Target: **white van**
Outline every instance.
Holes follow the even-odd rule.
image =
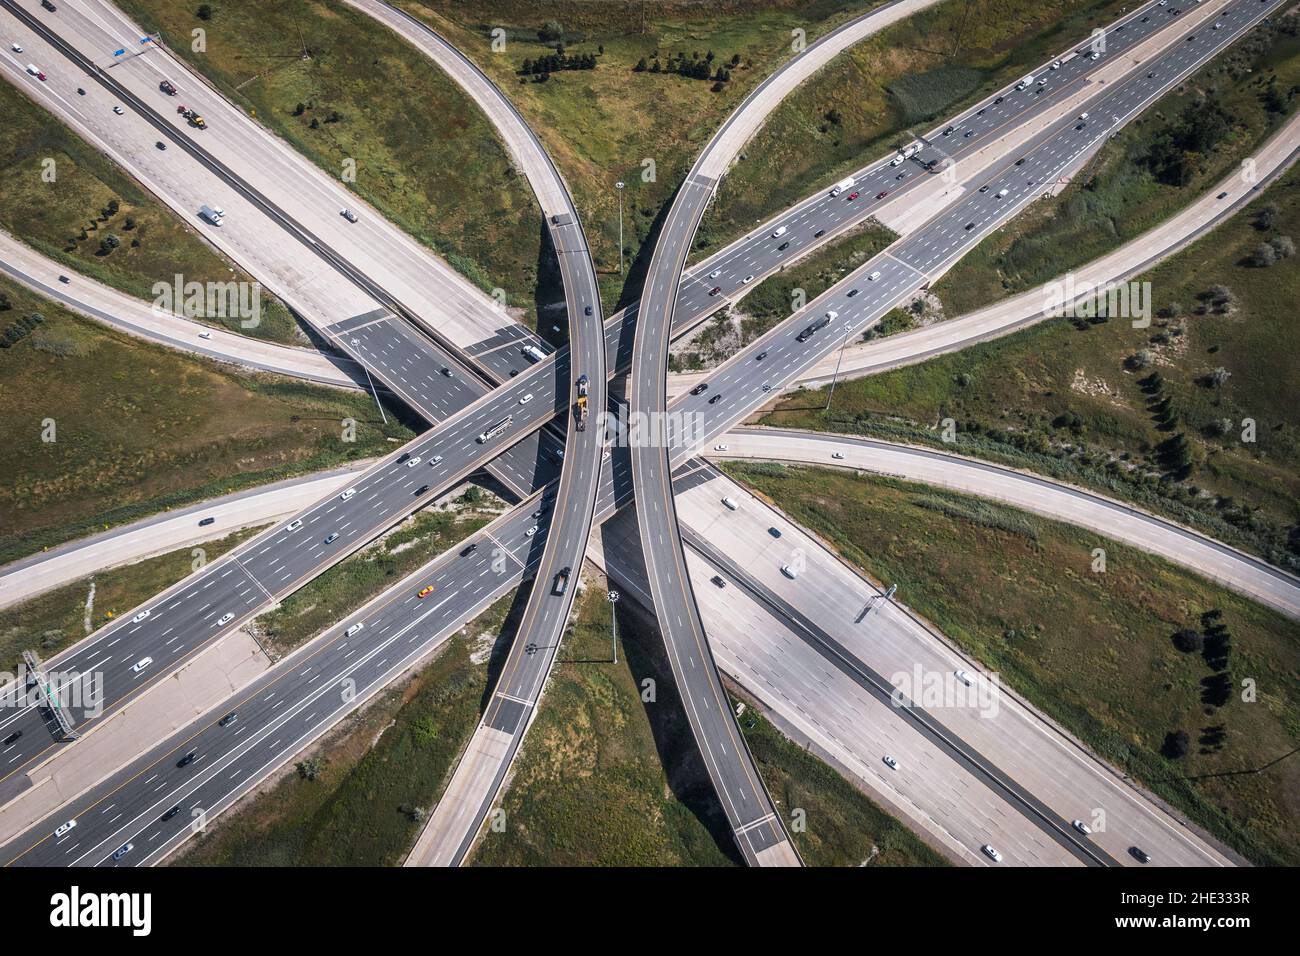
[[[786,226],[779,226],[772,234],[772,238],[778,238],[784,235],[788,231]]]
[[[137,673],[141,672],[152,664],[152,657],[146,656],[135,663],[132,667],[133,672]]]
[[[730,510],[737,511],[739,506],[735,500],[729,496],[721,498],[721,500],[723,505]]]
[[[364,628],[364,623],[359,622],[350,626],[345,633],[347,637],[353,636]]]
[[[781,573],[789,579],[796,579],[798,575],[798,569],[790,565],[781,565]]]

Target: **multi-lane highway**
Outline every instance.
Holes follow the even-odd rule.
[[[782,373],[801,364],[794,358],[793,354],[786,354],[784,353],[798,351],[793,349],[788,348],[788,344],[781,345],[779,349],[782,353],[779,357],[780,361],[765,366],[765,368],[773,369],[775,372]],[[728,415],[735,413],[738,409],[736,401],[733,399],[726,405],[716,410],[717,412]],[[893,283],[900,281],[906,284],[905,280],[911,276],[904,270],[897,270],[890,267],[892,271],[898,272],[903,279],[890,278],[891,288]],[[881,303],[879,302],[873,302],[871,306],[873,310]],[[745,357],[750,361],[755,361],[752,355]],[[887,287],[882,283],[878,288],[883,290]],[[867,301],[864,295],[862,304],[867,306]],[[403,463],[400,467],[414,467]],[[1059,156],[1065,156],[1066,154],[1060,152]],[[758,388],[753,389],[761,394]],[[793,341],[794,337],[790,335],[790,339]],[[883,276],[884,270],[882,267],[881,271]],[[820,351],[825,351],[824,346]],[[552,391],[555,391],[553,384]],[[882,298],[879,296],[872,298]],[[815,336],[813,341],[816,342]],[[703,402],[698,403],[703,405]]]

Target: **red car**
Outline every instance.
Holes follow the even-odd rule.
[[[714,296],[720,293],[721,288],[715,286],[710,290],[709,295]]]
[[[861,195],[857,192],[852,192],[854,193],[849,194],[848,199],[850,201],[855,200]]]
[[[881,191],[876,197],[877,200],[880,200],[884,198],[888,195],[888,191]]]

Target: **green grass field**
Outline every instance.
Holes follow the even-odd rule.
[[[0,420],[0,440],[10,452],[0,463],[0,563],[177,505],[383,453],[413,433],[390,413],[387,425],[368,395],[239,371],[136,339],[65,311],[8,281],[0,281],[0,289],[12,308],[0,310],[0,338],[11,328],[21,329],[35,312],[45,318],[12,346],[0,349],[0,393],[5,396],[5,414]],[[356,420],[355,441],[344,442],[343,420]]]
[[[933,286],[949,315],[959,315],[1053,279],[1115,248],[1169,217],[1238,166],[1293,113],[1300,98],[1282,91],[1276,100],[1266,95],[1272,86],[1281,91],[1300,90],[1300,39],[1294,14],[1260,26],[1107,143],[1089,166],[1057,197],[1040,201],[978,246]],[[1155,143],[1207,116],[1222,116],[1223,128],[1203,133],[1209,148],[1187,151],[1186,172],[1177,185],[1160,180],[1148,163]]]
[[[217,0],[211,20],[201,23],[190,0],[123,0],[123,9],[149,31],[160,31],[166,43],[228,96],[330,174],[342,177],[346,160],[355,161],[356,179],[349,187],[485,290],[504,288],[510,305],[534,315],[543,227],[539,208],[486,118],[435,65],[372,18],[333,0],[285,0],[272,4],[243,0]],[[191,52],[190,30],[206,29],[207,52]],[[215,127],[203,135],[222,136]]]
[[[898,585],[898,597],[1088,746],[1257,863],[1294,865],[1300,858],[1300,760],[1272,761],[1294,751],[1300,741],[1300,704],[1295,677],[1300,661],[1299,625],[1179,568],[1088,532],[996,505],[917,485],[841,471],[765,464],[730,464],[725,470],[763,494],[877,580]],[[1191,751],[1178,760],[1160,754],[1167,734],[1181,730],[1190,735]],[[1171,637],[1183,628],[1198,631],[1207,641],[1204,653],[1179,651]],[[1209,648],[1224,637],[1231,646],[1220,670]],[[1094,547],[1107,550],[1106,572],[1091,571]],[[1257,690],[1257,700],[1247,701],[1245,681]]]
[[[845,51],[782,103],[723,181],[702,225],[700,249],[716,249],[767,217],[889,151],[932,124],[1012,80],[1052,54],[1089,35],[1090,28],[1113,20],[1127,4],[1119,0],[1068,0],[1047,4],[1032,0],[949,0],[880,32]]]
[[[175,274],[200,283],[251,280],[106,157],[6,82],[0,85],[0,115],[5,116],[5,135],[0,141],[0,165],[7,171],[0,179],[0,227],[47,256],[122,291],[152,301],[155,282],[173,283]],[[267,295],[263,297],[259,326],[244,330],[236,318],[210,320],[243,334],[284,342],[302,341],[295,321],[279,300]],[[114,235],[121,243],[105,255],[101,250],[101,239]]]
[[[606,304],[637,295],[658,219],[706,140],[747,93],[791,55],[792,29],[804,30],[809,41],[875,4],[858,0],[694,0],[629,5],[621,0],[561,1],[540,5],[520,0],[404,0],[401,6],[424,19],[486,70],[517,106],[542,139],[574,193],[594,255]],[[559,23],[567,54],[595,54],[599,65],[593,70],[555,72],[545,83],[519,81],[522,62],[553,53],[555,41],[542,42],[537,33],[550,21]],[[712,68],[727,67],[732,77],[715,93],[714,83],[670,73],[634,70],[643,57],[652,68],[656,57],[664,67],[679,53],[704,59],[713,52]],[[619,272],[617,181],[624,181],[624,248],[629,261],[627,289]],[[493,54],[489,40],[493,28],[505,30],[505,49]],[[646,181],[644,161],[653,161],[653,181]]]
[[[718,866],[732,862],[731,838],[690,734],[656,628],[642,611],[619,604],[619,664],[610,663],[610,613],[604,577],[592,576],[580,598],[537,718],[517,762],[513,784],[503,799],[505,829],[485,833],[472,862],[482,866]],[[741,722],[765,780],[782,806],[805,809],[808,830],[793,835],[800,852],[810,865],[859,865],[878,849],[871,865],[937,865],[943,860],[838,774],[776,731],[752,707]],[[655,702],[643,703],[640,686],[647,677],[656,681]]]
[[[1300,269],[1293,257],[1263,269],[1249,264],[1259,244],[1279,236],[1300,236],[1300,172],[1292,170],[1247,209],[1140,279],[1151,281],[1155,308],[1166,312],[1148,329],[1134,329],[1122,318],[1099,323],[1051,320],[1020,333],[893,372],[839,384],[831,414],[824,414],[825,392],[792,395],[764,421],[774,424],[862,433],[924,443],[939,443],[938,423],[949,416],[959,423],[956,450],[1044,472],[1142,504],[1292,569],[1300,568],[1300,477],[1300,437],[1292,412],[1300,378],[1292,327],[1294,303],[1300,300]],[[1192,467],[1189,477],[1175,481],[1162,462],[1161,443],[1184,434]],[[1199,297],[1216,284],[1230,289],[1234,303],[1227,315],[1206,308]],[[1145,349],[1151,354],[1150,368],[1131,368],[1133,357]],[[1220,386],[1206,381],[1217,367],[1230,373]],[[1255,421],[1254,441],[1242,441],[1247,419]]]
[[[91,596],[92,580],[94,588],[89,617],[91,630],[107,624],[112,619],[164,590],[194,570],[195,548],[184,548],[130,565],[96,573],[92,578],[66,585],[0,611],[0,669],[14,673],[24,648],[36,650],[42,659],[47,659],[86,636],[87,603]],[[210,563],[261,529],[251,529],[197,545],[206,561]]]

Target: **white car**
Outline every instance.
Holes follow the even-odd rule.
[[[788,231],[786,226],[779,226],[772,234],[772,238],[779,238],[785,234]]]
[[[708,275],[708,278],[713,279],[720,277],[722,273],[722,269],[716,269]]]
[[[350,626],[346,631],[346,636],[350,637],[362,630],[364,627],[364,623],[359,622]]]
[[[537,533],[538,529],[538,525],[532,525],[526,532],[526,537],[532,537]]]
[[[965,685],[969,687],[973,685],[973,680],[970,674],[963,669],[957,669],[954,673],[955,677]]]
[[[727,451],[729,447],[728,445],[723,443],[719,443],[714,446],[714,450],[719,451]]]
[[[832,458],[836,460],[843,460],[845,456],[842,452],[836,452],[832,453]]]
[[[350,487],[342,492],[339,496],[340,500],[346,501],[355,495],[356,491],[355,487]]]
[[[883,763],[892,770],[898,770],[898,764],[895,758],[889,755],[885,755],[883,758]]]
[[[531,402],[534,397],[532,393],[527,393],[519,399],[518,404],[522,406],[527,404]]]
[[[123,115],[124,111],[120,105],[115,105],[113,108],[113,112],[117,115]]]
[[[349,209],[345,208],[340,210],[340,214],[347,220],[352,223],[357,222],[358,218],[356,214]]]
[[[881,275],[881,272],[877,270],[872,272],[868,277],[868,281],[875,281],[879,279]]]
[[[285,526],[286,532],[293,532],[301,528],[302,524],[302,519],[295,519]]]
[[[15,43],[11,43],[11,48],[14,52],[19,53],[24,52],[24,48],[18,43],[14,42]]]
[[[421,456],[414,456],[406,462],[408,468],[412,468],[418,465],[422,460]]]
[[[781,565],[781,573],[788,578],[792,580],[798,578],[798,570],[791,565]]]
[[[133,672],[139,673],[151,665],[153,661],[152,657],[146,656],[135,663],[132,667]]]
[[[741,284],[749,284],[754,280],[755,276],[752,274],[745,276]]]
[[[738,511],[738,503],[732,498],[728,496],[721,499],[723,505],[730,510],[734,511]]]
[[[54,832],[55,837],[61,837],[73,829],[77,826],[77,822],[75,818],[73,818],[58,827]]]
[[[1072,821],[1072,826],[1080,833],[1084,835],[1090,835],[1092,832],[1090,828],[1080,820],[1077,819]]]
[[[234,619],[235,615],[229,612],[217,620],[218,627],[230,623]]]
[[[211,331],[205,330],[198,333],[199,337],[203,339],[211,339],[212,335]]]
[[[150,616],[152,610],[146,609],[133,617],[132,622],[135,623],[141,623]]]
[[[995,862],[1002,862],[1002,856],[992,845],[986,844],[981,847],[983,853]]]
[[[437,455],[430,461],[430,465],[435,466],[439,464],[443,461],[443,455]]]

